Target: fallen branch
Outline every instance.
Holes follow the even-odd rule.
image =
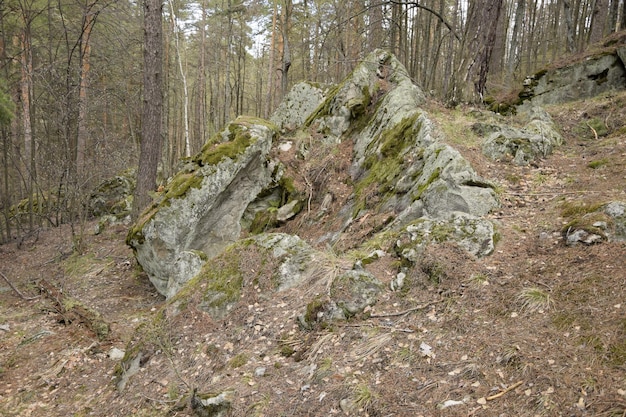
[[[559,195],[576,194],[580,194],[599,193],[603,191],[591,190],[583,190],[581,191],[562,191],[556,192],[534,193],[521,193],[507,192],[503,192],[503,194],[518,196],[548,196]]]
[[[589,128],[593,131],[595,138],[596,142],[598,139],[598,134],[596,130],[588,123],[586,123]]]
[[[79,301],[65,294],[59,289],[43,278],[39,283],[43,293],[55,303],[58,313],[62,316],[63,320],[67,325],[75,321],[84,323],[90,330],[94,332],[101,341],[105,339],[109,334],[110,328],[109,324],[102,318],[98,312],[86,306]]]
[[[304,179],[305,180],[308,190],[309,190],[309,194],[307,202],[307,214],[310,213],[311,209],[311,202],[312,198],[313,188],[312,184],[311,184],[305,174]]]
[[[496,394],[493,395],[485,398],[487,401],[491,401],[496,399],[515,389],[524,383],[523,379]]]
[[[34,300],[40,298],[40,296],[31,297],[27,297],[18,290],[2,272],[0,272],[0,275],[11,288],[21,299],[29,301]]]
[[[377,318],[396,317],[405,315],[415,311],[421,310],[426,308],[432,305],[439,303],[443,301],[442,299],[434,301],[425,304],[408,309],[400,312],[392,313],[378,314],[374,314],[370,315],[370,318]]]

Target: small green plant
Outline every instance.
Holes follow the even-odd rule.
[[[241,353],[231,358],[228,363],[230,367],[234,369],[240,367],[244,365],[248,362],[248,358],[247,354],[243,353]]]
[[[478,274],[474,274],[467,280],[471,283],[478,286],[488,285],[489,284],[488,277],[486,274],[482,273],[476,273]]]
[[[617,367],[620,367],[626,364],[626,341],[620,341],[609,346],[608,349],[609,360],[611,364]]]
[[[550,309],[553,305],[553,301],[549,294],[545,291],[540,288],[536,287],[527,287],[529,288],[524,288],[518,297],[518,300],[521,304],[521,309],[531,312],[542,311]]]
[[[367,410],[371,407],[376,399],[376,395],[370,388],[370,387],[364,384],[358,384],[354,389],[354,395],[353,404],[357,407],[362,409]]]
[[[564,201],[561,207],[561,215],[566,218],[571,218],[580,216],[598,211],[605,204],[604,202],[594,203],[589,203],[582,201],[578,201],[572,202]]]
[[[327,371],[331,369],[332,367],[333,361],[331,357],[325,357],[320,363],[318,369],[322,371]]]
[[[401,363],[412,363],[415,358],[415,354],[412,349],[411,346],[404,346],[397,350],[396,354],[395,355],[396,360]]]
[[[519,175],[512,173],[505,175],[505,179],[510,183],[515,184],[519,184],[521,180],[521,178]]]
[[[541,173],[536,173],[533,178],[533,183],[535,183],[537,185],[541,185],[547,183],[549,180],[549,175],[548,175]]]
[[[180,397],[180,393],[177,384],[173,383],[172,383],[168,385],[168,392],[167,394],[169,399],[172,400],[178,399]]]
[[[266,410],[270,404],[271,400],[271,396],[268,394],[264,394],[261,399],[255,402],[248,407],[246,415],[262,416],[265,415]]]
[[[593,377],[588,377],[583,381],[582,382],[581,387],[585,392],[589,393],[594,392],[597,386],[597,380]]]
[[[588,167],[592,169],[598,169],[608,164],[609,160],[607,158],[603,158],[601,159],[592,161],[587,164],[587,168]]]
[[[565,330],[573,326],[576,321],[577,317],[572,313],[563,311],[564,312],[559,312],[553,316],[552,321],[556,328],[560,330]]]
[[[286,357],[290,357],[296,352],[294,348],[292,346],[288,345],[284,345],[280,348],[280,352],[281,356]]]
[[[329,377],[332,373],[332,368],[333,362],[331,357],[326,357],[319,363],[317,368],[313,376],[313,381],[316,383],[321,383],[324,379]]]
[[[515,367],[519,367],[521,364],[521,357],[519,353],[520,349],[517,345],[512,345],[510,346],[506,346],[498,357],[497,362],[502,365],[505,365]]]

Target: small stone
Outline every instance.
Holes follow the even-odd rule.
[[[345,398],[340,401],[339,402],[339,407],[344,413],[348,414],[352,411],[353,407],[352,401],[351,401],[347,398]]]
[[[257,377],[261,377],[265,376],[266,370],[266,368],[264,367],[259,367],[255,369],[255,376]]]
[[[111,349],[108,354],[108,357],[113,360],[119,360],[123,359],[125,355],[125,351],[115,347]]]
[[[298,213],[296,209],[300,202],[299,200],[294,200],[290,202],[279,208],[276,214],[277,221],[285,221],[293,217]]]
[[[444,409],[453,406],[460,405],[464,404],[464,401],[458,400],[447,400],[442,403],[438,405],[439,410],[440,409]]]
[[[404,282],[407,275],[403,272],[399,272],[396,276],[390,283],[390,287],[392,291],[397,291],[401,290],[404,286]]]
[[[280,151],[285,152],[289,151],[292,147],[293,146],[293,142],[291,141],[288,141],[281,143],[278,147]]]

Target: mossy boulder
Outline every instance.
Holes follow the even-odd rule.
[[[344,81],[329,91],[325,99],[304,123],[325,136],[327,142],[341,141],[343,133],[354,130],[359,120],[369,120],[372,110],[380,104],[379,99],[390,93],[388,92],[398,86],[403,86],[403,93],[395,96],[391,101],[400,100],[404,103],[397,106],[415,106],[424,102],[425,97],[422,91],[412,83],[405,68],[391,53],[381,50],[375,50],[366,57],[352,72]]]
[[[256,236],[252,238],[255,244],[269,251],[273,260],[277,262],[277,266],[273,272],[272,276],[273,286],[276,290],[281,291],[297,286],[306,280],[313,264],[318,256],[312,247],[296,235],[292,235],[280,233],[269,233]]]
[[[571,246],[582,244],[589,245],[608,241],[611,242],[626,242],[626,202],[614,201],[604,204],[598,204],[591,210],[580,210],[571,216],[567,216],[568,222],[563,226],[562,231],[566,245]]]
[[[372,274],[362,269],[348,270],[334,279],[330,288],[330,296],[339,308],[343,316],[347,319],[363,311],[366,307],[374,305],[377,301],[377,297],[383,289],[383,284]]]
[[[132,198],[136,184],[136,175],[134,169],[130,169],[104,181],[97,186],[91,194],[88,203],[89,214],[95,217],[99,217],[107,215],[112,215],[119,219],[123,219],[131,214]]]
[[[622,49],[617,48],[607,49],[574,63],[557,68],[542,70],[527,78],[524,83],[524,89],[520,94],[520,99],[529,101],[535,105],[542,105],[555,104],[593,97],[606,91],[623,89],[626,84],[626,70],[623,59],[624,54]]]
[[[547,112],[538,106],[523,107],[521,111],[521,117],[525,117],[528,121],[522,129],[504,125],[492,126],[492,132],[483,143],[482,150],[485,155],[494,160],[510,160],[517,165],[526,165],[535,160],[549,156],[559,146],[563,145],[563,139]]]
[[[435,219],[421,218],[406,226],[395,244],[395,251],[402,260],[409,264],[413,264],[417,262],[428,244],[433,243],[453,242],[463,248],[468,252],[477,257],[483,257],[492,253],[494,249],[494,236],[496,236],[493,225],[490,221],[464,213],[451,213],[447,219]]]
[[[309,245],[297,236],[279,233],[268,233],[241,239],[225,248],[219,255],[206,261],[200,268],[198,273],[182,287],[178,293],[170,299],[174,311],[181,310],[191,305],[217,319],[223,318],[238,305],[243,298],[258,296],[257,290],[265,296],[275,292],[285,291],[302,283],[309,277],[318,255]],[[254,289],[251,294],[245,291],[250,288]]]
[[[241,231],[240,221],[246,208],[267,187],[277,182],[282,171],[276,169],[276,164],[269,156],[273,139],[277,133],[276,127],[268,122],[257,118],[240,117],[209,141],[197,155],[165,185],[152,204],[140,217],[137,223],[128,233],[127,242],[134,250],[136,258],[159,292],[167,297],[175,295],[185,283],[199,273],[206,260],[214,257],[239,238]]]
[[[357,268],[335,275],[330,283],[328,294],[317,297],[310,301],[302,313],[298,317],[298,322],[301,327],[307,330],[330,327],[334,322],[347,320],[363,312],[367,307],[372,306],[378,301],[378,297],[385,287],[375,276],[363,269]]]

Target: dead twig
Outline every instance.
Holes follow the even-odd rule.
[[[304,179],[306,184],[309,191],[308,199],[307,204],[307,214],[310,213],[311,209],[311,203],[313,191],[313,186],[310,182],[306,176],[304,176]]]
[[[439,303],[443,301],[442,299],[434,301],[425,304],[408,309],[400,312],[392,313],[378,314],[374,314],[370,315],[370,318],[379,318],[396,317],[405,315],[415,311],[421,310],[426,308],[432,305]]]
[[[502,194],[517,196],[547,196],[575,194],[582,194],[599,193],[602,191],[592,190],[585,190],[581,191],[562,191],[556,192],[534,193],[523,193],[505,192]]]
[[[588,123],[585,124],[591,129],[594,134],[595,138],[595,140],[598,140],[598,134],[596,130]]]
[[[10,281],[1,271],[0,275],[11,288],[21,299],[29,301],[34,300],[40,298],[40,296],[30,297],[28,297],[21,293]]]
[[[524,382],[525,381],[521,380],[494,395],[487,397],[486,398],[487,401],[491,401],[496,399],[515,389],[524,383]]]

